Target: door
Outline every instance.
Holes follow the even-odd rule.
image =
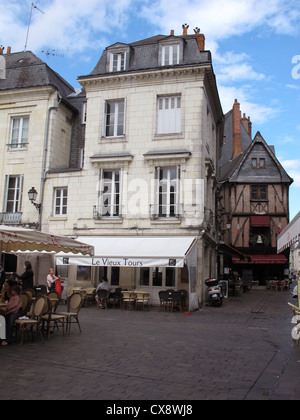
[[[159,297],[159,291],[163,290],[172,289],[176,290],[177,286],[177,277],[178,269],[171,267],[144,267],[140,269],[140,276],[138,285],[138,289],[144,290],[150,293],[151,297],[150,303],[154,305],[159,305],[160,302]]]

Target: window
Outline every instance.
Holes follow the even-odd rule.
[[[20,212],[21,206],[22,191],[23,177],[19,175],[16,176],[7,176],[6,193],[6,195],[5,212],[10,213],[15,213]]]
[[[68,192],[67,188],[56,188],[54,192],[54,215],[57,216],[65,216],[67,213],[67,196]]]
[[[164,218],[175,217],[179,217],[179,206],[178,202],[179,196],[179,167],[171,167],[169,168],[157,168],[158,186],[158,217]]]
[[[267,200],[267,186],[265,185],[252,185],[251,188],[251,200]]]
[[[157,130],[157,134],[161,134],[180,133],[181,131],[181,96],[172,96],[168,97],[158,97],[158,115]]]
[[[101,170],[100,189],[99,205],[98,212],[100,216],[109,217],[121,217],[120,204],[120,186],[121,178],[119,170],[111,171],[107,171]]]
[[[252,158],[251,161],[251,168],[254,169],[259,168],[263,168],[267,167],[265,165],[265,158]]]
[[[179,44],[177,45],[173,45],[163,46],[162,49],[162,66],[166,66],[179,64]]]
[[[27,147],[28,139],[29,121],[29,117],[20,117],[18,118],[12,118],[11,125],[11,129],[10,148],[13,149],[18,149]]]
[[[110,56],[110,72],[124,71],[125,69],[125,53],[123,52],[120,52],[116,53],[111,53]]]
[[[124,136],[125,130],[125,99],[118,101],[106,101],[105,106],[105,130],[104,137],[113,137]]]

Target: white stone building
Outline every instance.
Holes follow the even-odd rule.
[[[43,122],[44,135],[49,106],[58,106],[55,112],[57,123],[49,137],[41,218],[42,230],[57,234],[74,236],[95,245],[95,258],[90,260],[68,259],[59,268],[68,278],[68,286],[96,286],[104,274],[112,286],[128,289],[150,290],[152,304],[158,303],[158,291],[165,289],[186,289],[189,293],[190,309],[195,309],[204,302],[205,279],[216,275],[218,238],[216,223],[216,173],[217,157],[223,136],[223,117],[210,54],[204,47],[204,36],[196,29],[194,35],[188,35],[186,26],[183,35],[157,36],[129,44],[118,43],[106,48],[94,70],[89,75],[78,77],[87,97],[67,94],[64,101],[57,103],[57,92],[53,90],[53,103],[46,100],[40,118]],[[76,109],[82,102],[81,128]],[[43,171],[41,164],[37,169],[37,178]],[[22,190],[32,186],[31,179]],[[25,115],[29,110],[22,109],[20,114]],[[37,154],[43,157],[43,147]],[[30,119],[39,118],[35,113]],[[72,160],[75,151],[78,157]]]

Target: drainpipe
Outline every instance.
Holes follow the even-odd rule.
[[[53,106],[49,107],[48,111],[47,122],[46,132],[45,145],[43,163],[42,179],[41,194],[41,205],[39,215],[39,221],[38,230],[41,231],[42,214],[43,210],[44,193],[46,178],[46,164],[47,160],[48,144],[49,139],[50,119],[50,115],[52,110],[58,109],[59,106],[61,101],[62,101],[62,97],[60,93],[58,92],[57,94],[58,98],[58,102],[56,106]]]

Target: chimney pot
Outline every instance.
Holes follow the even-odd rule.
[[[174,30],[171,30],[170,33],[170,35],[174,36]]]
[[[182,25],[183,31],[183,36],[187,36],[188,34],[187,33],[189,26],[190,25],[187,25],[186,23]]]
[[[11,48],[9,45],[7,48],[7,54],[10,54],[11,52]]]

